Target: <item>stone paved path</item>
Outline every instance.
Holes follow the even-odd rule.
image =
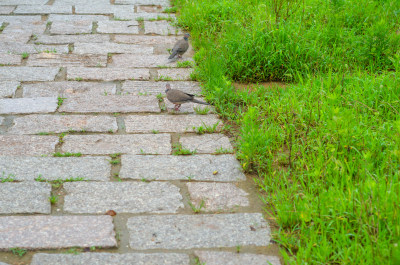
[[[206,108],[192,104],[183,105],[181,113],[173,113],[173,105],[163,99],[166,80],[175,88],[202,96],[199,83],[191,81],[191,68],[179,68],[180,63],[167,61],[168,51],[184,32],[168,23],[176,17],[162,11],[170,6],[167,0],[0,0],[0,7],[0,65],[0,264],[238,264],[280,264],[275,245],[271,244],[270,228],[263,214],[252,179],[242,173],[229,138],[222,134],[223,123],[211,108],[201,114],[193,107]],[[200,135],[196,133],[207,127],[215,127],[212,133]],[[194,155],[173,155],[178,150],[190,150]],[[193,61],[191,48],[181,61]],[[29,252],[22,257],[12,254],[26,248]]]

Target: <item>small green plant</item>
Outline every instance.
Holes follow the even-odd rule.
[[[114,173],[113,175],[113,179],[114,177],[118,182],[122,182],[122,179],[120,178],[118,173]]]
[[[144,20],[144,18],[143,17],[140,17],[136,18],[136,21],[141,22],[145,21]]]
[[[48,132],[41,132],[37,133],[37,135],[49,135],[52,133]]]
[[[216,149],[214,154],[218,155],[221,154],[228,154],[233,153],[233,150],[224,148],[223,147],[219,147],[221,148]]]
[[[25,249],[20,248],[16,247],[17,248],[10,248],[11,252],[15,255],[21,257],[23,257],[27,252],[27,250]]]
[[[198,257],[195,257],[194,261],[195,263],[195,265],[206,265],[206,262],[201,262]]]
[[[209,113],[210,109],[208,106],[202,108],[202,107],[197,106],[192,109],[197,113],[195,114],[202,115],[207,115]]]
[[[201,200],[200,205],[198,207],[194,205],[191,201],[188,201],[189,206],[190,206],[194,213],[197,213],[195,214],[199,213],[204,206],[205,204],[204,200]]]
[[[161,93],[158,93],[160,94],[156,94],[158,95],[156,96],[159,102],[162,102],[164,97],[165,96]]]
[[[22,59],[25,59],[29,57],[29,53],[27,52],[23,52],[22,55]]]
[[[114,115],[112,116],[116,117],[120,115],[120,113],[116,112],[112,114]]]
[[[171,68],[169,66],[163,65],[157,65],[157,68],[163,69],[167,68]]]
[[[50,50],[48,49],[47,49],[42,52],[47,53],[57,53],[57,50],[54,48]]]
[[[113,129],[110,129],[109,128],[108,133],[113,134],[114,132],[114,130]]]
[[[63,103],[66,98],[60,97],[57,98],[58,102],[57,105],[58,103],[58,107],[60,107]]]
[[[186,176],[186,177],[190,183],[191,180],[192,182],[192,180],[194,176]]]
[[[240,253],[241,247],[241,245],[237,245],[236,248],[236,252],[239,253]]]
[[[49,198],[50,203],[54,205],[55,204],[58,202],[59,198],[57,195],[52,194]]]
[[[158,134],[160,132],[158,130],[154,130],[153,128],[152,133],[154,134]]]
[[[151,181],[145,178],[142,178],[141,180],[142,182],[146,182],[147,183]]]
[[[173,81],[173,78],[172,78],[168,76],[165,76],[161,75],[154,80],[156,81]]]
[[[46,182],[51,184],[53,188],[57,188],[56,189],[61,187],[63,183],[68,182],[85,181],[87,181],[82,177],[74,177],[63,179],[60,178],[55,180],[48,180],[42,177],[42,175],[39,175],[38,177],[34,179],[35,181],[42,182]]]
[[[63,153],[57,152],[53,154],[53,157],[80,157],[83,155],[80,153],[68,153],[70,152]]]
[[[113,19],[115,21],[129,21],[129,19],[124,19],[117,17],[114,16]]]
[[[64,142],[63,139],[68,133],[66,132],[64,132],[60,134],[59,138],[59,142],[62,143]]]
[[[111,165],[117,165],[121,163],[121,160],[119,159],[114,159],[110,160],[106,160],[109,161]]]
[[[169,7],[171,8],[166,8],[162,11],[165,13],[176,13],[178,9],[177,7]]]
[[[110,154],[110,157],[114,159],[118,158],[121,154],[122,153],[113,153],[115,154]]]
[[[2,172],[2,176],[0,178],[0,183],[10,182],[14,182],[15,180],[15,175],[13,174],[9,174],[6,176],[4,172]]]
[[[64,253],[69,254],[77,255],[80,254],[82,251],[82,249],[74,247],[75,248],[71,248],[69,249]]]
[[[182,147],[181,143],[175,143],[174,145],[173,143],[172,154],[175,155],[192,155],[197,153],[197,151],[196,150],[192,151],[188,149]]]
[[[75,81],[80,81],[78,82],[83,81],[83,78],[81,77],[77,77],[76,76]]]
[[[192,68],[193,66],[193,62],[191,61],[177,61],[177,67],[180,68]]]
[[[219,122],[216,123],[212,125],[207,125],[203,122],[201,126],[197,127],[193,127],[193,130],[198,134],[212,133],[216,132],[219,124]]]

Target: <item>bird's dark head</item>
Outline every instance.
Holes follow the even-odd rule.
[[[170,84],[168,83],[167,82],[166,87],[165,93],[167,93],[171,88]]]
[[[191,36],[190,35],[189,33],[185,33],[184,35],[184,39],[187,40],[189,40],[187,39]]]

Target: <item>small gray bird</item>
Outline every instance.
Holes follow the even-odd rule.
[[[189,33],[185,33],[184,36],[184,38],[176,42],[171,52],[171,54],[168,59],[173,59],[177,54],[180,59],[184,53],[188,50],[189,46],[188,39],[190,36],[190,34]]]
[[[171,88],[170,84],[166,84],[166,88],[165,92],[168,100],[175,105],[174,111],[179,111],[180,106],[185,103],[192,102],[200,104],[209,105],[211,104],[205,102],[194,99],[195,95],[186,93],[182,91],[174,89],[171,89]]]

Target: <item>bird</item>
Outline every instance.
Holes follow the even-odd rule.
[[[173,59],[177,54],[178,56],[178,58],[182,58],[182,55],[188,50],[189,46],[188,39],[190,36],[190,34],[189,33],[185,33],[183,39],[177,41],[174,46],[168,59]]]
[[[185,103],[192,102],[200,104],[209,105],[211,104],[195,99],[194,98],[195,95],[186,93],[182,91],[175,89],[171,89],[171,88],[170,84],[166,84],[166,89],[165,91],[167,99],[172,103],[175,104],[174,111],[179,111],[180,106]]]

